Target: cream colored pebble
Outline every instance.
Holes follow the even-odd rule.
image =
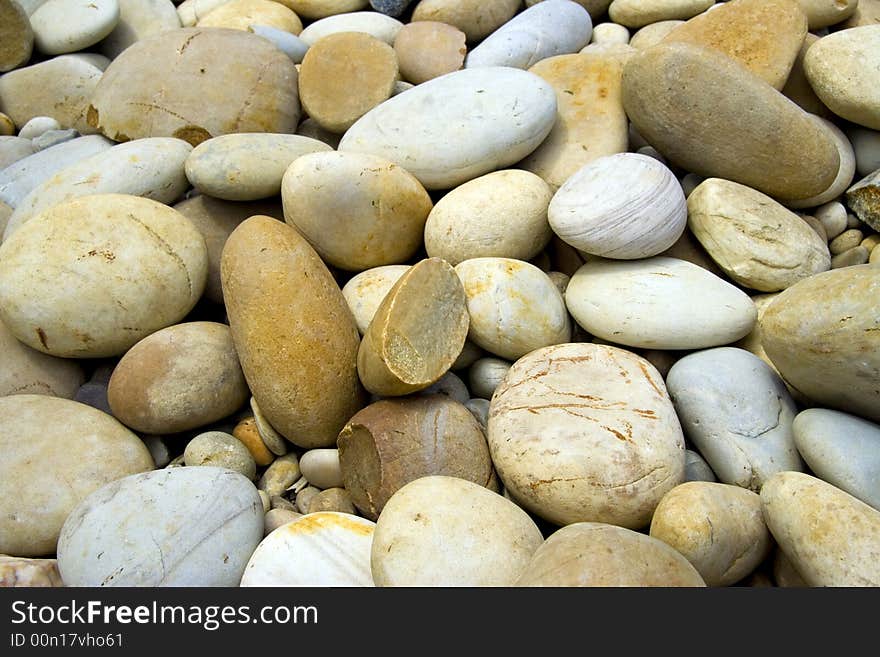
[[[851,213],[847,213],[847,229],[861,229],[865,227],[865,224],[859,220],[857,216]]]
[[[835,201],[824,204],[817,208],[814,213],[815,218],[824,226],[828,240],[833,239],[846,230],[847,226],[847,215],[845,207],[839,202]]]
[[[819,220],[812,216],[808,215],[799,215],[817,234],[823,241],[828,242],[827,234],[823,225]]]
[[[27,121],[21,128],[18,136],[23,138],[32,139],[36,138],[48,131],[53,130],[59,130],[63,127],[55,118],[47,116],[37,116]]]
[[[309,506],[315,495],[319,494],[321,490],[313,486],[308,486],[297,493],[296,498],[296,507],[299,511],[299,512],[304,514],[308,513]]]
[[[869,260],[869,251],[864,247],[860,245],[849,249],[833,257],[831,261],[831,269],[835,269],[857,265],[866,264]]]
[[[303,517],[303,514],[286,509],[275,508],[270,510],[265,514],[264,521],[264,536],[268,536],[273,531],[293,521]]]
[[[593,27],[592,35],[590,43],[613,43],[628,44],[630,39],[630,32],[625,26],[615,23],[608,22],[601,23]]]
[[[841,254],[859,245],[864,238],[862,231],[855,229],[848,229],[833,239],[829,244],[829,251],[833,256]]]
[[[471,367],[469,373],[470,392],[473,396],[490,400],[496,388],[504,379],[511,366],[510,362],[499,358],[488,357],[477,360]]]
[[[870,254],[868,263],[875,264],[880,263],[880,249],[873,249]]]
[[[334,488],[343,486],[343,481],[339,458],[339,451],[335,448],[321,448],[310,450],[304,453],[300,459],[299,464],[302,474],[310,484],[322,489]]]
[[[880,241],[880,234],[871,234],[864,238],[861,243],[861,246],[865,247],[869,252],[869,253],[873,253],[874,249]]]

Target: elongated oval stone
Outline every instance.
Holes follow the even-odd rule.
[[[629,60],[623,72],[623,104],[630,119],[639,133],[665,156],[684,168],[705,177],[719,177],[744,184],[782,200],[796,200],[821,194],[834,182],[840,166],[838,151],[831,132],[771,86],[716,50],[672,41],[641,52]]]

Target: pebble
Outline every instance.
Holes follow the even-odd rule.
[[[59,573],[56,559],[30,559],[0,555],[0,587],[4,588],[23,587],[62,587],[64,584]]]
[[[641,52],[627,63],[623,75],[623,104],[630,119],[642,135],[672,161],[689,171],[709,177],[717,177],[744,184],[775,198],[794,200],[811,197],[826,191],[838,174],[840,161],[833,136],[827,129],[767,84],[721,53],[710,49],[685,43],[669,42]],[[686,86],[666,85],[667,76],[686,77],[692,82]],[[776,144],[798,144],[798,149],[782,150]],[[747,111],[750,119],[746,122],[741,119]]]
[[[454,26],[466,34],[468,42],[476,42],[481,41],[507,23],[520,10],[521,0],[497,0],[490,2],[479,0],[420,0],[415,6],[412,13],[412,22],[423,21],[436,21],[446,23]]]
[[[264,537],[269,535],[277,529],[304,516],[296,511],[280,508],[273,508],[266,511],[264,518]]]
[[[254,216],[244,221],[232,232],[223,249],[221,272],[223,291],[234,343],[249,387],[266,418],[277,431],[295,445],[306,448],[331,446],[345,423],[362,405],[362,392],[357,376],[358,331],[341,291],[320,257],[295,229],[270,217]],[[287,356],[283,359],[276,357],[281,351]]]
[[[43,150],[79,137],[80,133],[76,130],[72,129],[64,130],[50,130],[45,132],[32,140],[33,145],[36,152]]]
[[[261,438],[254,416],[249,416],[237,423],[231,434],[240,441],[249,451],[257,466],[261,467],[269,465],[275,460],[275,456]]]
[[[874,230],[880,230],[880,168],[853,185],[846,192],[846,203],[856,214],[858,218]]]
[[[278,433],[266,418],[259,406],[255,398],[252,396],[249,403],[254,419],[258,434],[265,445],[272,453],[278,456],[284,456],[288,454],[288,448],[289,444],[282,435]]]
[[[651,23],[640,28],[635,32],[629,42],[629,45],[636,50],[644,50],[658,44],[662,41],[674,30],[685,23],[685,21],[672,19]]]
[[[303,155],[292,162],[283,175],[281,190],[285,221],[307,239],[318,254],[330,265],[351,271],[360,271],[380,266],[403,263],[412,258],[421,246],[426,220],[432,208],[432,201],[424,187],[410,171],[385,158],[365,153],[329,151]]]
[[[82,367],[77,361],[53,357],[31,348],[20,342],[0,321],[0,352],[3,356],[0,366],[0,397],[16,394],[46,395],[68,399],[73,399],[85,379]]]
[[[181,28],[181,22],[174,3],[170,0],[116,0],[119,8],[119,18],[114,30],[102,40],[99,45],[101,52],[112,60],[128,47],[134,43],[148,37],[161,32]]]
[[[784,291],[766,310],[761,320],[761,338],[766,352],[784,379],[817,404],[856,414],[873,421],[880,421],[880,393],[876,385],[876,373],[880,367],[880,313],[878,309],[879,282],[873,265],[855,265],[818,274],[802,281]]]
[[[666,380],[670,395],[687,438],[707,461],[721,482],[747,488],[757,492],[768,478],[779,471],[802,471],[803,465],[794,443],[792,424],[797,408],[780,377],[758,357],[742,349],[722,347],[690,354],[679,360],[670,370]]]
[[[807,17],[792,0],[740,0],[721,5],[717,11],[707,12],[693,18],[671,32],[664,38],[664,42],[685,42],[714,49],[726,55],[744,66],[776,89],[782,89],[788,78],[807,33]]]
[[[64,55],[5,73],[0,79],[0,107],[18,126],[22,126],[29,120],[37,116],[53,116],[63,128],[74,128],[84,134],[91,134],[97,131],[87,123],[87,109],[103,73],[98,67],[73,55]]]
[[[395,38],[393,46],[398,61],[400,74],[403,79],[414,84],[419,84],[462,68],[467,51],[465,34],[454,26],[434,21],[421,21],[404,25]]]
[[[422,397],[433,395],[441,395],[463,404],[467,402],[470,396],[466,385],[459,376],[449,370],[443,376],[430,386],[420,391],[417,396]]]
[[[795,418],[793,426],[795,443],[800,453],[815,475],[880,511],[880,426],[853,415],[823,408],[810,408],[800,412]]]
[[[858,175],[864,177],[879,169],[880,169],[880,131],[869,130],[864,128],[852,127],[847,131],[847,135],[854,150],[856,161],[856,166]]]
[[[686,452],[685,477],[686,482],[695,481],[716,482],[717,478],[711,468],[698,452],[688,449]]]
[[[461,351],[468,333],[469,315],[465,291],[455,269],[447,262],[438,258],[429,258],[419,262],[406,271],[389,291],[377,311],[360,344],[357,356],[357,371],[363,386],[372,394],[384,396],[399,396],[413,393],[429,387],[448,371]]]
[[[138,437],[109,415],[74,401],[43,395],[18,394],[0,397],[0,448],[4,456],[0,465],[0,554],[21,557],[53,555],[64,521],[78,504],[91,493],[104,485],[131,474],[151,470],[154,466],[150,453]]]
[[[493,393],[502,382],[509,371],[512,363],[502,359],[491,357],[485,357],[477,360],[470,366],[468,377],[469,389],[475,397],[491,400]]]
[[[371,548],[376,527],[373,522],[350,514],[334,512],[320,512],[299,517],[268,534],[257,547],[246,566],[240,582],[241,587],[261,586],[266,587],[291,586],[326,587],[373,587],[370,563]]]
[[[291,9],[299,16],[312,21],[334,15],[345,13],[354,12],[366,9],[369,5],[369,0],[279,0],[285,5]]]
[[[18,202],[3,235],[4,241],[32,219],[60,204],[91,195],[110,194],[143,197],[163,204],[175,201],[188,187],[183,166],[192,149],[185,141],[172,138],[149,138],[116,145],[99,151],[90,156],[80,158],[34,187]]]
[[[35,117],[31,119],[21,127],[18,136],[22,138],[30,139],[34,139],[38,137],[49,130],[60,130],[61,127],[57,120],[48,116],[42,117]]]
[[[611,20],[630,28],[637,28],[657,22],[669,20],[686,20],[703,12],[713,5],[713,0],[613,0],[608,9],[608,13]]]
[[[733,281],[745,287],[765,292],[782,290],[819,272],[827,271],[832,264],[828,246],[800,217],[760,192],[741,184],[716,178],[709,178],[700,184],[687,198],[687,222],[693,234],[713,259]],[[832,255],[836,254],[833,241],[830,246]]]
[[[745,578],[755,570],[771,552],[773,541],[763,519],[761,497],[756,493],[734,485],[703,482],[689,482],[676,487],[664,496],[657,507],[650,526],[650,536],[662,541],[686,557],[697,570],[708,586],[730,586]]]
[[[230,0],[209,12],[196,23],[197,28],[222,28],[247,31],[250,25],[255,24],[267,25],[297,35],[302,32],[303,26],[299,16],[282,3],[269,0]]]
[[[559,188],[582,167],[598,158],[627,151],[628,142],[628,124],[621,98],[621,77],[627,54],[571,54],[546,58],[529,69],[553,87],[557,101],[557,120],[547,138],[528,156],[518,166],[539,175],[555,190]]]
[[[631,153],[621,153],[600,158],[581,168],[559,188],[549,205],[548,218],[553,232],[569,245],[587,254],[616,259],[639,259],[657,255],[672,246],[684,231],[688,218],[685,196],[675,176],[666,166],[647,156]]]
[[[112,416],[112,411],[109,405],[108,398],[108,389],[106,384],[91,382],[87,382],[78,389],[73,397],[73,400],[90,406],[108,414]]]
[[[106,70],[89,98],[88,126],[117,141],[150,137],[180,137],[194,146],[211,137],[234,132],[294,133],[301,114],[295,66],[286,55],[265,39],[247,31],[206,28],[182,28],[160,33],[137,42],[121,53]],[[173,76],[156,76],[149,73],[156,70],[175,71]],[[238,61],[235,67],[224,66],[226,61]],[[161,105],[154,101],[161,97]],[[0,99],[3,93],[0,83]]]
[[[0,111],[0,137],[14,136],[16,131],[16,127],[12,119]]]
[[[26,139],[15,136],[2,136],[0,139],[0,174],[6,168],[27,157],[35,153],[35,148],[31,140]]]
[[[838,116],[868,128],[880,129],[880,95],[873,74],[880,62],[880,24],[853,28],[835,33],[821,39],[809,49],[804,61],[805,70],[811,85],[821,100]]]
[[[58,565],[65,585],[86,587],[107,586],[237,586],[248,560],[263,536],[263,514],[261,501],[252,483],[236,472],[216,467],[181,467],[128,476],[101,487],[80,503],[67,518],[58,541]]]
[[[332,34],[347,32],[358,32],[370,35],[392,46],[397,35],[403,27],[403,23],[394,18],[379,13],[366,11],[348,12],[327,17],[316,21],[305,27],[299,36],[305,43],[311,46],[321,39]]]
[[[232,435],[221,431],[208,431],[197,435],[187,443],[184,453],[184,462],[186,466],[206,466],[219,467],[234,471],[244,476],[250,480],[254,480],[256,473],[256,464],[247,447]]]
[[[356,511],[349,492],[342,488],[336,487],[323,490],[312,497],[309,502],[307,514],[326,512],[336,512],[355,515]]]
[[[53,206],[24,225],[0,246],[0,317],[12,333],[29,346],[54,356],[90,358],[120,355],[147,335],[183,320],[202,295],[207,274],[207,254],[204,239],[187,219],[172,209],[149,199],[119,194],[100,194],[76,198]]]
[[[809,29],[813,32],[849,19],[855,12],[859,4],[859,0],[796,0],[809,19]]]
[[[117,25],[120,15],[120,8],[117,0],[46,0],[30,17],[36,47],[45,54],[54,55],[69,53],[84,49],[97,43],[110,34]]]
[[[423,233],[425,248],[428,256],[442,258],[454,266],[468,259],[483,257],[498,257],[528,260],[539,254],[551,240],[552,232],[548,223],[547,212],[553,193],[549,185],[536,174],[516,169],[507,169],[486,174],[459,185],[441,198],[428,214]]]
[[[414,0],[369,0],[370,6],[377,11],[389,16],[396,17],[400,17]]]
[[[154,461],[157,468],[163,468],[169,464],[171,457],[168,445],[168,441],[162,436],[150,435],[145,435],[140,438],[148,449]]]
[[[862,246],[856,246],[833,257],[831,261],[831,268],[835,269],[868,263],[870,256],[869,250]]]
[[[376,523],[371,553],[371,571],[376,586],[511,586],[527,568],[530,559],[544,540],[540,531],[528,514],[512,502],[478,484],[455,477],[430,476],[417,479],[400,488],[386,503]]]
[[[389,291],[400,278],[410,267],[409,265],[386,265],[365,270],[354,276],[343,286],[342,293],[353,315],[360,334],[365,334],[380,305]]]
[[[293,453],[277,457],[263,473],[257,485],[258,489],[266,492],[269,497],[281,496],[300,479],[301,475],[298,456]]]
[[[296,158],[309,153],[332,150],[329,146],[317,140],[297,135],[257,133],[239,133],[225,135],[206,140],[193,149],[185,163],[185,172],[190,183],[201,193],[220,199],[232,201],[252,201],[279,195],[284,172]]]
[[[505,258],[487,257],[467,260],[457,265],[455,269],[464,287],[469,317],[468,338],[475,344],[494,355],[510,360],[515,360],[532,351],[546,346],[568,342],[571,335],[571,322],[562,296],[547,275],[535,266],[520,260]]]
[[[189,219],[205,239],[208,255],[208,276],[203,298],[218,305],[223,303],[221,276],[221,258],[223,246],[234,229],[247,218],[257,215],[266,215],[283,222],[283,209],[278,197],[255,202],[230,202],[203,195],[197,195],[175,204],[173,208]]]
[[[16,0],[0,0],[0,73],[4,73],[20,66],[30,59],[34,43],[34,34],[30,22],[28,14]]]
[[[791,200],[787,201],[788,206],[794,208],[810,208],[836,199],[844,193],[853,181],[856,165],[854,150],[849,140],[843,132],[830,121],[818,116],[812,116],[813,120],[823,125],[833,138],[838,150],[840,164],[836,178],[825,191],[815,196],[805,199]]]
[[[150,334],[128,350],[114,369],[108,386],[108,398],[115,418],[137,431],[158,434],[177,433],[204,426],[227,417],[241,408],[250,396],[234,347],[230,331],[225,324],[200,321],[179,323]]]
[[[728,344],[741,338],[750,332],[756,322],[756,311],[752,302],[741,290],[703,268],[684,260],[663,256],[623,262],[594,258],[582,266],[572,278],[566,290],[565,299],[569,311],[578,324],[591,334],[614,343],[635,347],[662,349],[698,349]]]
[[[593,26],[590,43],[611,43],[628,44],[630,40],[630,35],[629,31],[625,26],[611,22],[604,22]]]
[[[465,63],[465,68],[493,66],[502,66],[526,69],[549,57],[577,52],[589,43],[592,30],[592,22],[589,14],[582,6],[570,0],[547,0],[521,12],[487,37],[468,53]]]
[[[308,450],[301,457],[299,463],[302,476],[308,480],[309,484],[321,489],[343,487],[343,477],[340,464],[339,450],[335,448],[326,448]]]
[[[184,0],[179,4],[175,0],[171,0],[177,5],[177,11],[182,27],[192,27],[203,17],[213,10],[231,0]]]
[[[288,56],[294,64],[300,64],[309,48],[309,44],[290,32],[266,25],[252,25],[247,26],[249,31],[268,40]]]
[[[478,422],[463,404],[441,395],[432,395],[409,398],[381,400],[370,405],[355,414],[339,434],[339,461],[343,483],[358,510],[371,520],[378,518],[389,499],[406,484],[422,477],[437,475],[455,476],[482,486],[488,485],[493,469],[485,436]]]
[[[312,498],[320,492],[320,489],[312,486],[307,486],[296,494],[296,506],[298,511],[304,515],[308,513],[308,508]]]
[[[842,233],[847,229],[847,214],[846,209],[841,202],[831,201],[815,209],[813,214],[823,227],[828,239],[832,240]]]
[[[516,361],[491,399],[488,429],[488,440],[493,462],[507,492],[524,508],[560,526],[576,522],[605,522],[636,529],[646,527],[661,496],[683,481],[685,464],[685,448],[682,430],[661,376],[649,362],[621,348],[585,343],[559,345],[534,351]]]
[[[812,33],[807,33],[788,78],[782,90],[783,94],[807,112],[821,117],[832,118],[833,114],[818,97],[810,84],[804,69],[804,59],[808,50],[820,37]]]
[[[856,246],[860,245],[865,236],[859,229],[850,229],[845,231],[832,240],[828,245],[829,250],[832,255],[838,255]]]
[[[538,548],[524,572],[514,585],[521,587],[705,587],[706,584],[697,570],[685,557],[662,541],[626,528],[598,522],[577,522],[557,530]]]
[[[381,104],[360,118],[343,136],[338,149],[344,152],[363,152],[383,157],[407,169],[428,189],[449,189],[491,171],[514,164],[532,152],[549,133],[555,121],[557,106],[553,89],[539,77],[525,71],[503,67],[482,67],[454,72],[426,82]]]
[[[782,471],[766,482],[761,491],[764,517],[774,538],[793,566],[809,586],[854,587],[880,587],[880,562],[876,558],[880,545],[880,512],[830,484],[807,474]]]

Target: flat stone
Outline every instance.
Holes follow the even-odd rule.
[[[109,415],[74,401],[49,396],[24,394],[0,397],[0,447],[4,456],[0,468],[0,552],[13,556],[42,556],[54,554],[63,523],[76,506],[91,493],[104,485],[127,475],[151,470],[154,466],[150,453],[138,437]]]
[[[572,54],[546,58],[528,70],[549,83],[555,91],[557,102],[557,120],[548,136],[533,153],[517,165],[538,175],[556,190],[580,168],[601,157],[626,152],[628,145],[628,121],[622,104],[621,81],[625,59],[619,56],[596,54]]]
[[[363,393],[357,375],[356,361],[359,342],[357,327],[337,284],[318,255],[294,228],[269,217],[257,216],[245,220],[231,234],[223,250],[221,273],[224,297],[235,346],[248,384],[264,415],[277,431],[294,444],[307,448],[332,446],[345,423],[363,404]],[[281,352],[287,354],[283,360],[276,356]]]
[[[96,44],[112,32],[119,20],[120,10],[118,0],[47,0],[30,16],[36,47],[45,54],[56,55],[79,51]]]
[[[859,587],[880,587],[880,562],[876,557],[880,548],[880,512],[828,483],[803,473],[783,472],[776,475],[765,484],[761,492],[764,517],[776,541],[808,586]]]
[[[28,15],[16,0],[0,0],[0,72],[5,72],[16,68],[27,62],[31,58],[34,40],[34,36]]]
[[[244,476],[226,469],[213,467],[180,467],[125,477],[101,488],[88,497],[71,513],[61,533],[58,546],[58,566],[65,583],[70,586],[237,586],[249,558],[263,536],[263,509],[256,488]]]
[[[794,421],[794,439],[798,449],[809,467],[820,478],[868,504],[880,511],[880,426],[853,415],[823,408],[811,408],[800,412]]]
[[[398,33],[394,43],[394,50],[398,60],[401,77],[415,85],[462,68],[467,50],[465,33],[453,26],[435,21],[420,21],[405,25]]]
[[[453,25],[465,33],[469,42],[480,41],[501,27],[511,19],[521,7],[521,0],[497,0],[493,2],[487,2],[480,0],[421,0],[414,6],[411,21],[436,21]]]
[[[836,178],[840,164],[837,148],[830,132],[773,88],[721,53],[690,44],[671,42],[643,51],[627,63],[623,75],[623,103],[629,117],[639,132],[666,157],[687,170],[706,177],[717,177],[741,183],[781,200],[798,200],[824,192]],[[684,77],[691,81],[685,86],[667,83]]]
[[[304,56],[299,78],[299,91],[304,110],[320,125],[331,132],[343,133],[366,113],[391,97],[399,73],[396,55],[393,48],[372,36],[357,32],[330,35],[316,42]]]
[[[877,386],[880,369],[880,309],[878,305],[880,286],[876,266],[865,264],[824,272],[803,280],[782,292],[766,310],[761,321],[761,339],[767,354],[785,379],[817,404],[856,414],[873,421],[880,421],[880,391]]]
[[[383,103],[359,119],[343,136],[338,150],[370,153],[383,157],[405,168],[419,179],[427,189],[448,189],[493,170],[510,166],[530,154],[548,135],[556,118],[556,99],[552,87],[535,74],[505,67],[481,67],[454,72],[426,82]]]
[[[690,262],[664,256],[631,261],[592,259],[580,268],[570,281],[565,294],[566,305],[577,323],[591,334],[617,344],[654,349],[699,349],[728,344],[742,338],[752,330],[756,320],[755,306],[745,293],[721,278]]]
[[[821,39],[810,48],[804,59],[805,72],[812,87],[821,100],[838,116],[869,128],[880,129],[880,87],[876,83],[876,70],[880,63],[880,25],[870,25],[840,31]]]
[[[90,99],[102,75],[102,71],[92,64],[72,55],[65,55],[9,72],[0,77],[0,107],[18,126],[22,126],[30,119],[37,116],[53,116],[63,128],[74,128],[84,134],[91,134],[97,132],[87,122],[87,110]]]
[[[294,133],[299,120],[301,110],[298,96],[296,67],[286,55],[265,39],[247,31],[210,28],[183,28],[160,33],[137,42],[121,53],[106,70],[91,95],[88,116],[89,125],[116,141],[159,136],[180,137],[194,146],[213,136],[235,132]],[[172,75],[155,75],[156,71],[174,71]],[[227,61],[238,61],[235,67],[225,66]]]
[[[739,0],[723,4],[715,10],[696,16],[671,32],[663,41],[681,41],[712,48],[725,54],[777,89],[783,88],[807,34],[807,19],[795,0]]]
[[[138,41],[161,32],[181,28],[181,22],[174,3],[170,0],[116,0],[119,7],[119,19],[113,31],[100,43],[100,51],[112,60],[129,46]]]
[[[715,261],[734,282],[759,291],[770,292],[782,290],[805,278],[829,269],[831,262],[828,246],[805,221],[769,197],[744,185],[716,178],[709,178],[700,184],[687,198],[688,224],[692,232]]]
[[[559,55],[575,53],[588,44],[592,31],[592,23],[589,13],[578,4],[569,0],[546,0],[518,14],[480,42],[467,56],[465,64],[466,68],[482,66],[507,66],[524,69],[528,69],[544,59]]]
[[[359,11],[334,15],[316,21],[310,24],[299,34],[300,38],[310,46],[314,45],[317,41],[332,34],[343,32],[360,32],[368,34],[392,46],[403,24],[397,19],[373,11]]]
[[[608,9],[608,13],[611,20],[630,28],[637,28],[661,21],[672,20],[686,20],[703,12],[713,5],[713,0],[613,0]]]

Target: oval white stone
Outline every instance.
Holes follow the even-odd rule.
[[[47,0],[31,15],[30,20],[37,48],[44,53],[52,55],[74,52],[93,45],[111,33],[119,20],[120,12],[117,0]]]

